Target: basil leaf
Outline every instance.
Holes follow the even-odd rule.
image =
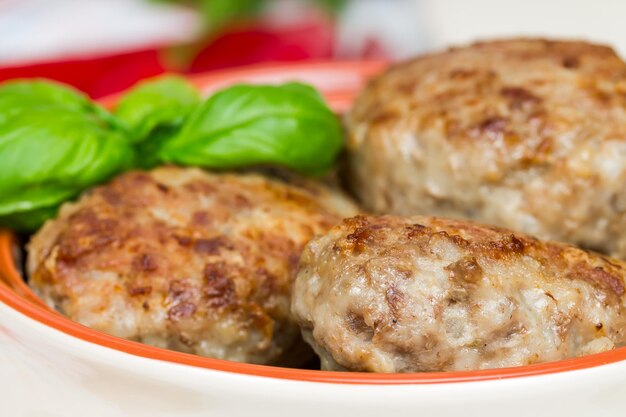
[[[107,179],[132,165],[134,154],[132,147],[126,137],[102,120],[98,111],[89,111],[58,106],[33,106],[30,110],[15,114],[0,124],[0,222],[15,229],[25,228],[32,230],[43,222],[63,202],[76,196],[86,188]],[[40,215],[33,217],[33,212]]]
[[[61,107],[80,111],[89,109],[92,105],[87,97],[82,94],[56,83],[39,80],[34,81],[18,80],[5,83],[0,86],[0,123],[4,122],[10,118],[23,112],[32,110],[38,108],[52,107],[57,108]]]
[[[290,83],[279,86],[263,86],[237,85],[218,92],[192,112],[177,135],[164,142],[159,154],[162,161],[185,165],[193,165],[216,169],[229,169],[262,164],[274,164],[284,166],[309,175],[320,175],[331,167],[343,144],[341,127],[338,118],[327,106],[314,88],[300,83]]]
[[[104,121],[114,128],[123,130],[123,126],[109,113],[101,107],[93,102],[84,94],[72,88],[56,82],[36,79],[34,80],[16,80],[3,83],[0,87],[0,123],[5,122],[12,117],[26,111],[44,108],[62,108],[70,110],[82,111],[95,113]]]
[[[58,206],[48,207],[10,214],[4,216],[0,216],[0,226],[6,227],[18,231],[35,231],[47,220],[56,216],[58,210]]]
[[[142,169],[151,169],[157,166],[162,162],[159,155],[159,152],[164,143],[169,140],[178,133],[179,126],[159,126],[152,131],[148,140],[145,140],[135,145],[136,157],[136,166]]]
[[[137,143],[148,140],[154,129],[178,127],[189,113],[200,101],[199,92],[184,78],[176,76],[165,76],[140,83],[121,98],[114,113],[131,131],[133,142]]]

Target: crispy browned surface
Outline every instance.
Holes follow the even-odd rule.
[[[542,237],[578,244],[626,258],[626,160],[626,65],[607,47],[578,42],[555,42],[539,40],[511,40],[479,44],[423,57],[394,66],[385,74],[373,80],[361,95],[348,117],[349,176],[352,187],[368,209],[385,214],[425,214],[476,219],[485,223],[496,224]]]
[[[197,169],[166,167],[148,173],[132,171],[86,194],[76,203],[65,204],[57,220],[49,221],[29,244],[30,285],[49,303],[71,318],[90,327],[118,336],[159,346],[212,357],[259,363],[274,363],[299,340],[299,331],[289,313],[290,288],[301,250],[311,237],[324,232],[345,215],[354,215],[354,207],[342,197],[311,182],[302,188],[251,174],[210,174]]]
[[[463,221],[417,216],[405,218],[388,216],[378,217],[358,217],[345,220],[325,235],[311,241],[304,250],[292,297],[292,310],[303,330],[305,338],[321,356],[323,368],[378,372],[404,372],[466,370],[515,366],[569,358],[626,345],[626,328],[625,263],[562,244],[545,242],[510,231]]]

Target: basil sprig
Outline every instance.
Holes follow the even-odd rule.
[[[54,215],[60,204],[75,197],[88,188],[131,168],[150,168],[163,162],[218,170],[241,168],[257,165],[280,165],[308,175],[320,175],[330,169],[343,144],[340,122],[313,87],[298,83],[270,86],[237,85],[224,89],[202,102],[196,89],[181,77],[166,76],[139,84],[121,98],[113,114],[102,108],[74,89],[48,81],[15,81],[0,85],[0,225],[19,230],[32,231]]]

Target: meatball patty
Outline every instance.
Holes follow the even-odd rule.
[[[626,125],[626,64],[608,47],[578,42],[561,42],[538,40],[511,40],[483,43],[418,58],[392,67],[365,88],[348,116],[348,165],[351,187],[367,208],[377,213],[407,215],[423,214],[472,219],[521,231],[544,238],[567,242],[626,258]]]
[[[301,251],[313,236],[324,232],[346,215],[356,214],[353,205],[340,195],[303,179],[299,187],[253,174],[213,174],[194,169],[163,167],[150,172],[134,172],[122,175],[107,185],[93,189],[77,201],[63,206],[57,219],[47,222],[29,244],[28,269],[32,288],[52,306],[70,318],[92,328],[117,336],[157,346],[210,357],[255,363],[281,363],[300,339],[300,332],[289,311],[290,290]]]
[[[428,217],[357,217],[347,219],[323,236],[312,240],[304,250],[293,291],[292,310],[303,330],[304,337],[320,355],[324,369],[379,372],[455,371],[515,366],[558,360],[611,349],[626,344],[626,306],[625,287],[626,263],[563,244],[546,242],[507,230],[460,221]]]

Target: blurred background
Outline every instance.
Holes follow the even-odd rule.
[[[96,98],[125,89],[140,79],[169,71],[195,73],[238,66],[273,62],[338,59],[378,59],[397,60],[419,53],[482,39],[505,36],[542,36],[580,38],[609,44],[626,56],[626,33],[625,29],[626,0],[265,0],[0,0],[0,80],[21,77],[46,77],[72,84]]]

